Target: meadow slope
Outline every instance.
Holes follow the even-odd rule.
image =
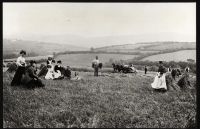
[[[144,76],[142,72],[137,75],[112,73],[102,73],[102,75],[98,77],[94,77],[92,72],[78,72],[83,79],[78,81],[66,80],[43,80],[46,85],[46,88],[37,88],[33,90],[29,90],[20,86],[21,87],[12,87],[9,85],[13,75],[9,73],[3,73],[3,127],[7,128],[8,127],[52,127],[94,127],[127,128],[131,127],[140,128],[146,127],[151,128],[184,128],[188,121],[189,117],[196,115],[196,92],[194,84],[195,78],[191,79],[193,87],[185,91],[171,89],[165,93],[161,93],[153,91],[150,85],[152,83],[154,72]]]

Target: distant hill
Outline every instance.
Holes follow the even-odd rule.
[[[139,56],[133,59],[135,60],[147,61],[145,60],[153,61],[157,61],[161,60],[166,61],[186,61],[189,59],[197,60],[196,59],[196,43],[194,42],[172,42],[168,41],[170,42],[148,42],[132,44],[118,45],[107,46],[94,49],[94,51],[99,52],[97,51],[106,52],[115,52],[120,53],[124,52],[129,53],[135,53]]]
[[[38,55],[49,55],[53,53],[54,52],[71,51],[80,51],[89,50],[86,48],[81,47],[65,44],[53,43],[47,42],[43,42],[35,41],[25,40],[3,39],[3,55],[8,54],[18,54],[21,49],[23,49],[27,51],[29,53],[36,53]]]
[[[196,49],[196,43],[194,42],[172,42],[168,41],[170,42],[148,42],[132,44],[117,45],[107,46],[93,49],[95,50],[93,51],[98,51],[115,52],[132,52],[149,53],[153,53],[165,51],[172,51],[181,50],[185,50],[190,49],[188,50],[195,49]]]

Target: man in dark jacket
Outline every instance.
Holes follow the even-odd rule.
[[[145,74],[147,74],[147,66],[145,66]]]
[[[42,87],[44,87],[45,86],[36,74],[36,62],[34,61],[30,61],[30,65],[27,69],[25,73],[25,74],[22,79],[22,83],[29,88]]]

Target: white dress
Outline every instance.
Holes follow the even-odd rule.
[[[159,78],[160,74],[159,72],[158,72],[155,78],[153,83],[151,84],[152,88],[156,89],[160,89],[163,88],[167,90],[166,81],[165,74],[163,73],[164,74],[160,77]]]
[[[51,67],[52,68],[48,68],[48,71],[45,77],[45,79],[49,79],[47,80],[51,79],[54,79],[54,66],[52,64]]]
[[[58,78],[61,77],[61,73],[60,70],[57,70],[57,72],[54,72],[54,78]]]

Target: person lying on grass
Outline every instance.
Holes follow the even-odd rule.
[[[28,88],[43,87],[45,86],[39,78],[36,73],[36,62],[32,60],[30,62],[30,66],[28,66],[23,77],[22,78],[22,84],[26,86]]]

